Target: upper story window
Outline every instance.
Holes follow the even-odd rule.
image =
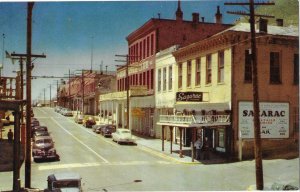
[[[166,91],[167,77],[166,78],[167,74],[167,68],[165,68],[167,67],[163,68],[163,91]]]
[[[173,73],[172,70],[172,66],[169,66],[169,71],[168,84],[168,89],[171,90],[172,90],[172,84],[173,78],[172,77]]]
[[[294,54],[294,63],[293,61],[294,68],[293,66],[294,70],[294,84],[297,85],[299,84],[299,54]]]
[[[206,56],[206,84],[211,84],[212,78],[212,65],[211,54],[210,54]]]
[[[178,66],[178,88],[182,88],[182,63],[179,63]]]
[[[192,64],[190,59],[188,62],[187,60],[187,87],[190,87],[191,86],[191,82],[192,70]]]
[[[224,81],[224,61],[225,63],[224,58],[224,51],[219,51],[218,54],[218,83],[223,83]]]
[[[155,54],[154,53],[154,36],[155,35],[151,34],[151,44],[150,42],[151,47],[150,45],[151,55]]]
[[[196,67],[195,74],[196,72],[195,77],[196,77],[195,80],[195,85],[198,86],[200,85],[201,81],[201,63],[200,58],[196,58]]]
[[[281,74],[280,57],[280,53],[278,52],[270,52],[270,83],[273,84],[277,84],[281,83]]]
[[[251,55],[250,50],[245,50],[245,60],[244,75],[244,82],[247,83],[251,83],[252,81],[252,66]]]
[[[161,69],[158,69],[158,71],[157,75],[158,73],[157,78],[157,84],[158,82],[157,87],[157,91],[160,92],[161,90]]]

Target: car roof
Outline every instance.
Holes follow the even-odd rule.
[[[50,178],[53,180],[81,180],[81,176],[77,173],[73,172],[63,172],[59,173],[55,173],[48,176],[48,180]]]
[[[34,139],[37,140],[50,139],[52,140],[52,137],[50,136],[38,136]]]
[[[122,131],[126,130],[127,131],[131,131],[128,129],[123,128],[119,128],[116,130]]]

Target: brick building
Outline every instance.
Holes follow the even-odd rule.
[[[215,23],[205,22],[203,17],[201,21],[198,13],[193,13],[191,21],[183,20],[183,13],[181,9],[180,1],[178,1],[178,7],[176,11],[176,20],[157,18],[152,18],[139,28],[127,36],[129,60],[129,72],[127,78],[126,71],[126,67],[121,67],[117,69],[117,90],[120,92],[127,90],[126,83],[128,79],[129,83],[129,88],[131,93],[135,92],[135,94],[130,95],[130,104],[128,112],[132,118],[129,123],[129,128],[138,133],[153,136],[155,136],[155,132],[153,126],[155,121],[155,107],[154,88],[155,76],[154,71],[156,60],[156,53],[169,47],[175,45],[185,46],[197,41],[204,39],[232,26],[227,24],[222,24],[222,15],[218,7],[215,15],[216,21]],[[111,113],[117,114],[117,111],[127,113],[126,97],[119,100],[118,108]],[[119,120],[124,122],[119,126],[127,127],[123,118],[119,118]],[[104,102],[109,102],[107,97]],[[119,116],[125,117],[125,114]],[[107,107],[110,109],[113,107]]]
[[[245,159],[253,157],[254,138],[253,121],[251,60],[250,24],[242,23],[225,30],[213,36],[182,48],[173,52],[176,62],[175,76],[177,88],[176,102],[173,109],[178,113],[167,115],[160,115],[159,124],[163,129],[176,127],[180,131],[185,131],[189,140],[193,142],[196,136],[207,137],[214,152],[233,158]],[[299,46],[298,29],[294,27],[270,26],[264,21],[257,24],[257,56],[261,130],[263,157],[274,156],[284,152],[298,151],[299,124]],[[197,101],[185,99],[188,97],[192,98],[191,94],[200,96]]]

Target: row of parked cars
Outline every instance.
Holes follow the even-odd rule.
[[[36,118],[31,118],[31,135],[33,144],[32,145],[32,156],[34,160],[34,161],[48,159],[55,160],[59,160],[59,155],[58,155],[54,146],[54,142],[48,131],[48,130],[47,126],[42,126]]]

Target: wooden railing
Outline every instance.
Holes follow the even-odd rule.
[[[164,123],[183,124],[229,124],[230,122],[230,115],[195,115],[197,116],[191,115],[160,115],[159,120],[160,123]]]

